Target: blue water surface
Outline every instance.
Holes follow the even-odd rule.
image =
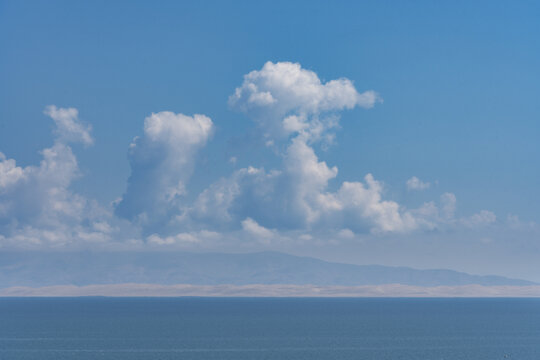
[[[398,299],[248,298],[87,298],[0,298],[0,359],[18,360],[27,359],[220,359],[224,360],[261,359],[372,359],[376,360],[395,359],[411,360],[430,359],[436,360],[493,359],[540,359],[540,299]]]

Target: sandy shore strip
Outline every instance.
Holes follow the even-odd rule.
[[[67,285],[49,286],[35,288],[29,287],[12,287],[0,289],[0,297],[69,297],[92,296],[129,297],[181,297],[186,296],[209,297],[540,297],[540,285],[528,286],[489,286],[473,285],[424,287],[395,284],[372,286],[324,286],[302,285],[264,285],[260,284],[246,285],[191,285],[187,284],[167,285],[125,283],[121,284],[92,285],[82,286]]]

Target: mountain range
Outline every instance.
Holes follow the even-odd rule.
[[[300,285],[335,286],[351,286],[397,284],[426,287],[471,285],[496,286],[506,285],[517,286],[536,285],[532,282],[492,275],[488,276],[475,275],[444,269],[422,270],[405,267],[396,267],[376,265],[357,265],[329,262],[314,258],[297,256],[276,252],[266,252],[235,254],[225,253],[148,252],[0,252],[0,288],[19,286],[35,287],[57,285],[77,285],[134,283],[167,285],[176,284],[209,285],[289,284]]]

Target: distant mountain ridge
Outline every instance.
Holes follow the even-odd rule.
[[[212,285],[226,284],[235,285],[262,284],[292,284],[296,285],[345,286],[399,284],[417,286],[456,286],[473,284],[488,286],[511,285],[515,286],[536,285],[533,282],[499,276],[480,276],[449,270],[421,270],[405,267],[395,267],[376,265],[355,265],[329,262],[314,258],[297,256],[275,252],[264,252],[240,254],[217,253],[159,252],[76,252],[72,253],[52,252],[0,252],[0,288],[23,286],[78,285],[131,283],[168,285],[173,284]]]

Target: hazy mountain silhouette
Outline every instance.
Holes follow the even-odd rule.
[[[264,252],[241,254],[213,253],[161,252],[76,252],[0,252],[0,288],[16,286],[80,285],[125,283],[210,285],[223,284],[243,285],[247,284],[344,285],[342,286],[396,284],[423,286],[436,286],[443,285],[452,286],[473,284],[484,285],[533,285],[533,282],[496,276],[480,276],[449,270],[420,270],[404,267],[394,267],[375,265],[354,265],[329,262],[313,258],[296,256],[275,252]]]

